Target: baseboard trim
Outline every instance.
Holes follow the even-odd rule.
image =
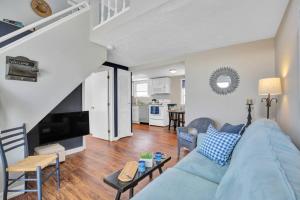
[[[18,196],[22,194],[24,194],[24,192],[13,192],[15,193],[9,192],[8,195],[8,199],[10,199],[14,197]],[[17,185],[19,186],[12,187],[9,189],[18,190],[24,190],[24,185]],[[3,192],[1,192],[0,195],[0,199],[3,199]]]
[[[65,152],[66,155],[69,155],[80,152],[86,149],[85,148],[84,146],[81,146],[79,147],[67,150]]]

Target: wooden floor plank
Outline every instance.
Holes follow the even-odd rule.
[[[172,156],[172,160],[163,168],[167,168],[172,166],[177,162],[176,155],[176,151],[177,141],[175,131],[170,131],[166,128],[154,127],[150,127],[147,125],[134,125],[134,136],[121,139],[115,142],[109,142],[91,137],[92,136],[86,136],[86,143],[87,147],[85,151],[68,156],[65,162],[61,164],[61,187],[60,192],[56,191],[56,182],[54,178],[43,184],[43,200],[110,200],[115,199],[116,191],[103,182],[103,178],[114,171],[122,168],[128,160],[137,160],[140,152],[146,151],[150,151],[154,152],[159,151],[164,152]],[[35,193],[29,193],[13,198],[13,200],[33,200],[37,199]],[[139,191],[149,183],[149,179],[145,179],[135,188],[135,192]],[[124,200],[129,198],[128,192],[121,195]],[[157,171],[153,176],[158,176]]]

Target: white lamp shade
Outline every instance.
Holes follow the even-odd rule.
[[[273,78],[269,78],[261,79],[259,81],[259,95],[269,95],[267,94],[274,95],[280,95],[282,93],[281,82],[280,78],[274,77]]]

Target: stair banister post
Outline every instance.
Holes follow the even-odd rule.
[[[116,15],[118,13],[117,8],[118,10],[117,4],[118,0],[115,0],[115,10],[114,15]]]

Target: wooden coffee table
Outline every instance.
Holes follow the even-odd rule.
[[[133,180],[129,182],[122,182],[118,180],[118,177],[122,169],[115,172],[108,176],[103,179],[104,182],[112,187],[117,190],[117,194],[115,198],[115,200],[119,200],[121,196],[121,194],[129,189],[130,189],[130,198],[132,198],[134,194],[134,187],[138,185],[138,183],[146,177],[149,176],[151,181],[152,177],[152,175],[155,170],[159,170],[159,173],[162,174],[163,172],[162,168],[165,164],[166,163],[171,160],[171,156],[167,156],[164,158],[159,162],[154,161],[154,163],[153,167],[149,168],[146,168],[146,171],[142,173],[141,172],[137,172]]]

